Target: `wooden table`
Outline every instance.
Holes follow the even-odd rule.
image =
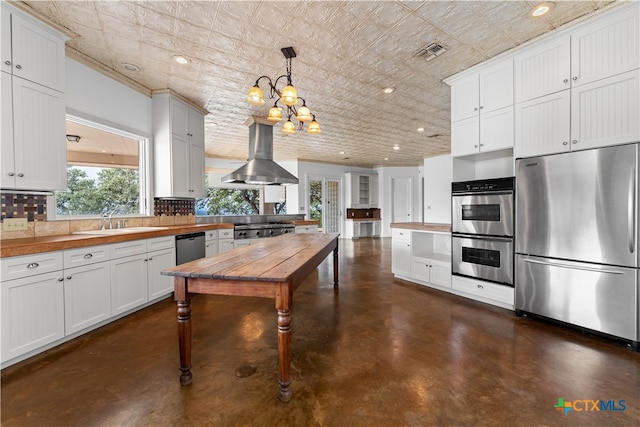
[[[164,270],[161,274],[175,277],[174,282],[175,291],[174,298],[177,302],[180,357],[180,382],[184,387],[192,382],[191,361],[191,313],[190,300],[192,294],[207,294],[274,298],[277,314],[279,366],[279,399],[284,402],[288,402],[292,395],[290,372],[291,340],[291,312],[293,292],[318,265],[333,251],[334,288],[338,289],[338,235],[314,233],[315,234],[289,234],[276,237],[263,239],[251,245],[187,263]]]

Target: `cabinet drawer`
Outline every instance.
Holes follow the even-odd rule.
[[[207,241],[214,240],[218,238],[218,230],[209,230],[205,232],[205,241]]]
[[[64,265],[65,269],[73,267],[87,265],[109,260],[110,256],[108,245],[103,245],[99,246],[94,246],[69,250],[64,250],[63,255]]]
[[[224,229],[222,230],[217,230],[219,239],[233,239],[234,237],[234,231],[231,229]]]
[[[147,240],[147,251],[151,252],[152,251],[166,249],[175,248],[175,236],[168,236],[166,237],[153,238]]]
[[[403,242],[410,243],[410,237],[411,231],[407,229],[401,229],[393,228],[392,231],[392,237],[393,241]]]
[[[514,288],[508,286],[495,284],[487,282],[464,278],[457,276],[452,276],[452,288],[456,290],[460,291],[480,297],[480,299],[491,300],[511,306],[514,306]]]
[[[44,273],[47,273],[63,269],[63,256],[61,251],[56,252],[49,252],[31,255],[5,258],[0,261],[1,266],[2,282],[6,281]]]
[[[115,259],[127,256],[139,254],[147,252],[147,240],[134,240],[125,242],[113,244],[111,246],[111,258]]]

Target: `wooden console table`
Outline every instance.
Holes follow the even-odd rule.
[[[333,251],[334,288],[338,289],[338,235],[319,234],[289,234],[271,238],[266,238],[248,246],[176,266],[162,271],[163,275],[174,276],[175,298],[177,303],[179,334],[180,362],[180,381],[183,386],[190,384],[192,380],[191,363],[191,311],[190,300],[192,294],[207,294],[274,298],[277,312],[279,375],[279,399],[287,403],[292,397],[290,370],[291,342],[291,312],[293,292],[305,279]]]

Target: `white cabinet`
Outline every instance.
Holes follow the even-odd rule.
[[[411,277],[411,268],[412,264],[411,255],[411,231],[407,229],[400,229],[394,228],[392,231],[392,273],[403,278],[407,278]]]
[[[451,250],[450,246],[451,238],[449,233],[436,233],[411,230],[411,243],[412,247],[411,256],[412,267],[411,274],[411,278],[418,281],[431,286],[451,288]]]
[[[515,57],[515,99],[517,103],[532,99],[569,88],[571,68],[570,61],[570,35],[562,35],[541,43],[534,45]]]
[[[69,335],[87,328],[111,317],[111,286],[109,260],[110,254],[108,245],[102,245],[63,251],[64,268],[63,275],[64,279],[65,327],[65,334]]]
[[[378,208],[378,176],[374,175],[351,173],[345,174],[347,183],[346,188],[346,197],[349,208]]]
[[[63,264],[61,252],[50,252],[34,255],[14,257],[2,260],[2,279],[0,295],[1,345],[1,353],[2,363],[60,339],[65,336],[64,317],[64,295],[62,270]]]
[[[363,237],[379,237],[381,232],[381,222],[379,219],[375,220],[355,220],[347,219],[346,222],[345,238],[356,239]]]
[[[252,245],[251,244],[251,240],[253,239],[240,239],[238,240],[234,240],[233,243],[233,249],[243,247]]]
[[[445,155],[424,159],[424,221],[430,223],[450,223],[451,219],[451,183],[453,179],[452,170],[452,159],[450,155]]]
[[[205,196],[204,181],[204,114],[169,94],[165,93],[152,96],[152,107],[154,142],[154,177],[155,189],[154,193],[156,197],[176,197],[199,198]]]
[[[2,71],[32,82],[45,86],[60,92],[64,92],[66,79],[65,70],[65,37],[60,33],[43,24],[32,17],[23,13],[3,2],[1,10],[2,18],[2,39],[0,43],[1,69]]]
[[[176,265],[175,236],[169,236],[150,239],[147,240],[147,288],[149,301],[169,295],[174,289],[174,277],[161,275],[161,271]]]
[[[148,275],[147,268],[146,242],[143,240],[135,240],[112,245],[112,259],[110,263],[112,315],[121,314],[143,304],[148,301],[147,280]]]
[[[234,229],[218,229],[218,249],[219,253],[222,253],[234,249]]]
[[[451,150],[452,156],[461,156],[513,147],[513,60],[506,60],[451,82],[451,117],[452,123]]]
[[[509,286],[501,285],[479,280],[472,279],[458,276],[453,276],[451,282],[451,288],[458,294],[476,300],[508,309],[514,310],[514,288]]]
[[[295,232],[296,234],[303,233],[317,233],[318,231],[318,225],[297,225],[299,226],[295,226]]]
[[[451,288],[451,265],[450,261],[441,259],[430,259],[428,258],[412,257],[412,264],[411,277],[415,279],[429,284],[447,288]]]
[[[208,257],[219,253],[218,236],[218,230],[209,230],[205,232],[205,256]]]

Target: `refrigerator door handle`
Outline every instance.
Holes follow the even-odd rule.
[[[593,272],[613,274],[617,274],[619,275],[625,273],[622,271],[616,270],[612,270],[596,268],[592,268],[583,266],[571,265],[566,264],[535,260],[531,259],[523,259],[524,262],[545,265],[556,267],[588,271]]]
[[[636,176],[635,168],[631,168],[629,177],[628,196],[628,201],[627,199],[628,207],[627,213],[628,217],[628,226],[629,248],[630,253],[635,253],[636,219],[636,210],[635,203],[636,205],[635,194],[635,174]]]

